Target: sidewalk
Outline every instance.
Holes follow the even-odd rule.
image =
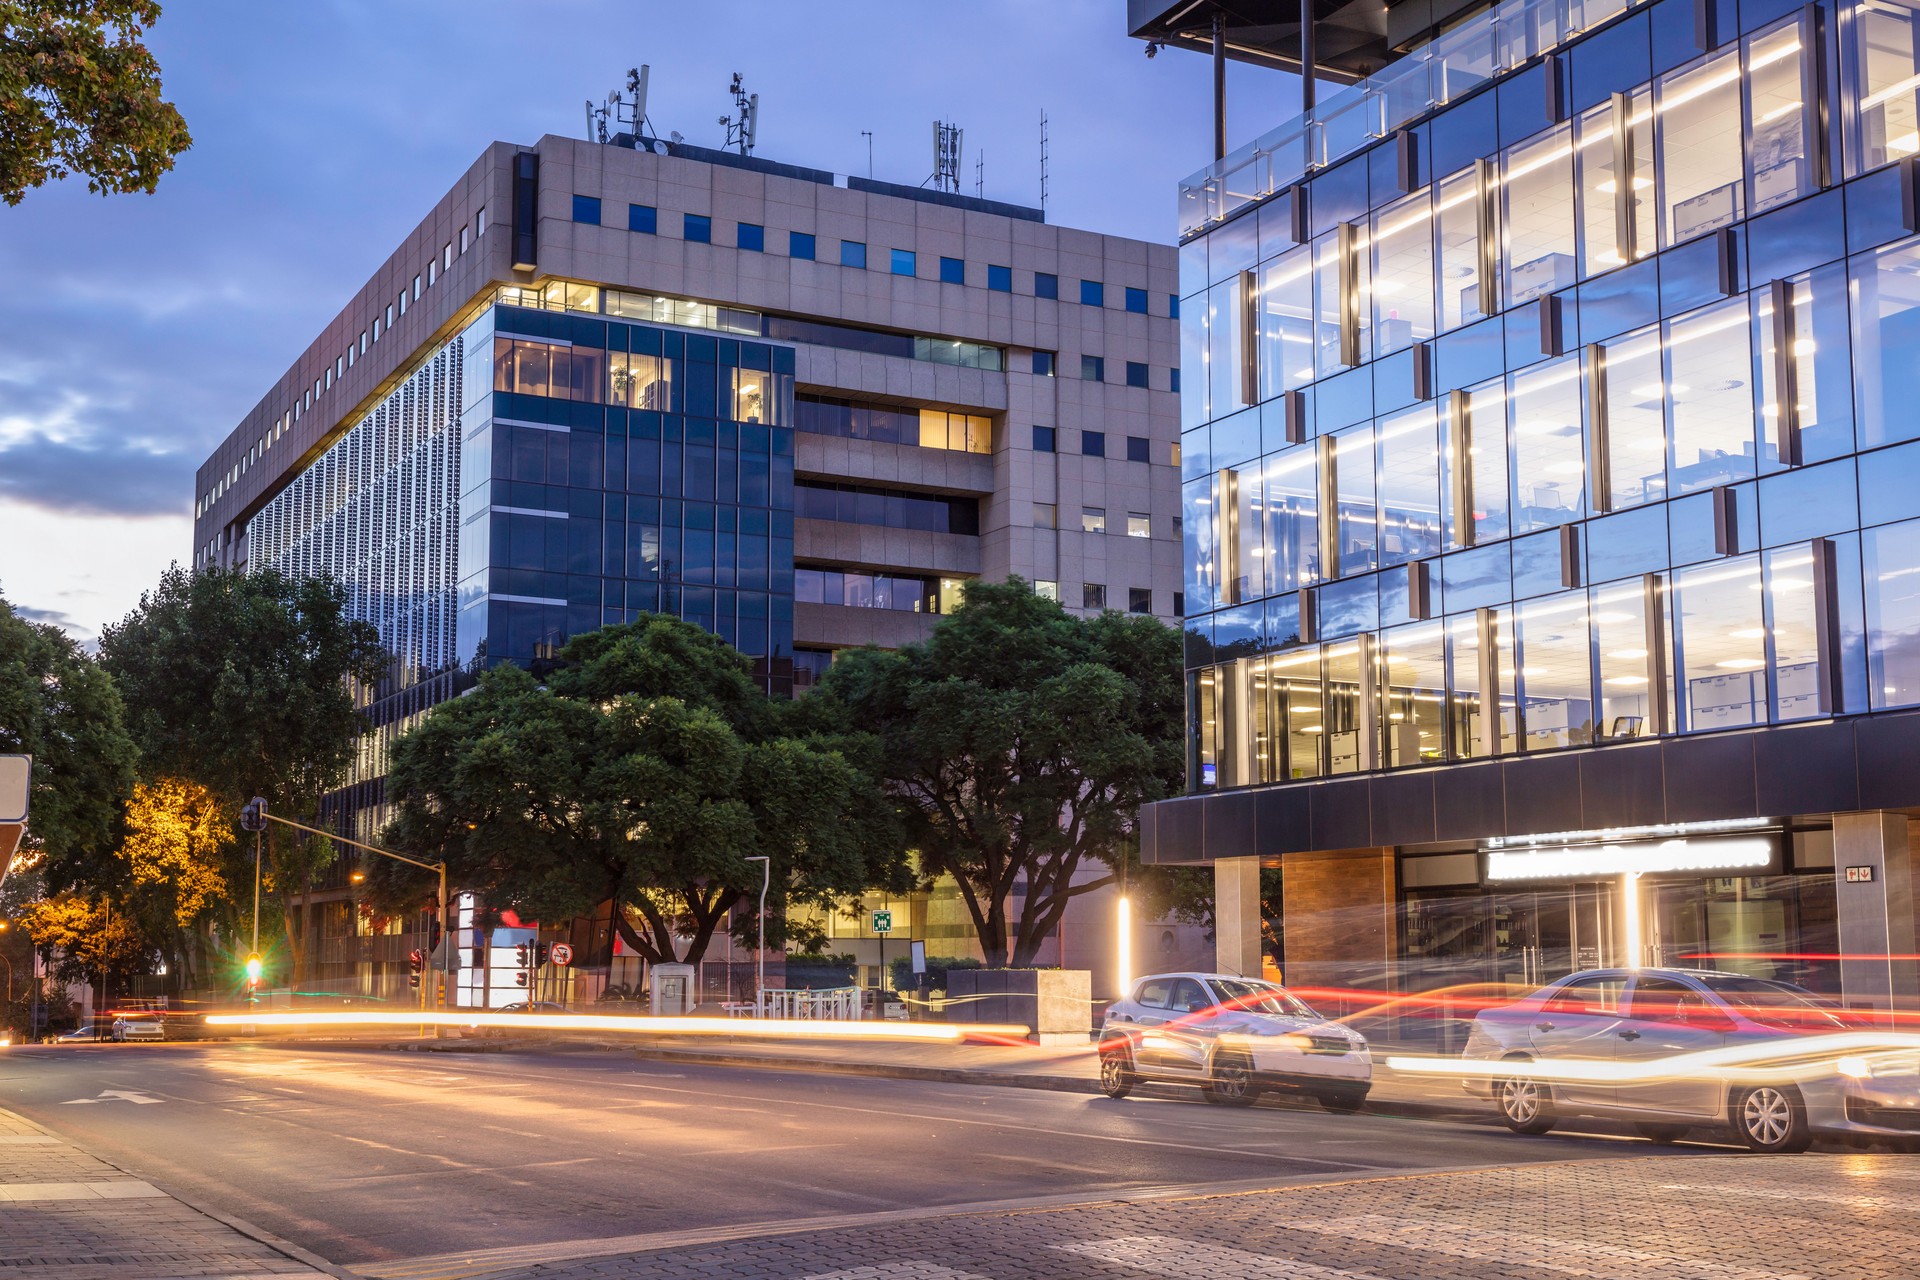
[[[34,1280],[158,1280],[163,1277],[347,1276],[293,1245],[274,1241],[254,1229],[209,1215],[81,1151],[29,1121],[0,1108],[0,1275],[30,1272]]]
[[[774,1069],[1089,1093],[1098,1092],[1098,1060],[1091,1039],[1086,1047],[979,1044],[937,1044],[828,1040],[760,1040],[743,1037],[661,1035],[619,1045],[642,1058],[662,1061]],[[1378,1061],[1366,1110],[1386,1114],[1461,1115],[1492,1118],[1490,1104],[1468,1097],[1454,1080],[1398,1076]],[[1144,1085],[1141,1092],[1182,1091],[1182,1086]]]

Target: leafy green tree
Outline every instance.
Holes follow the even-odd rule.
[[[1144,918],[1170,917],[1182,923],[1201,926],[1210,932],[1215,928],[1215,878],[1211,867],[1145,866],[1136,872],[1131,886]],[[1280,868],[1263,868],[1260,877],[1260,903],[1262,922],[1262,946],[1277,968],[1283,965],[1283,874]]]
[[[946,873],[956,881],[989,966],[1029,966],[1072,898],[1111,884],[1132,856],[1138,806],[1177,790],[1183,777],[1180,637],[1154,618],[1108,612],[1092,619],[1078,619],[1016,577],[1003,584],[970,583],[963,607],[938,623],[929,641],[894,652],[867,650],[841,655],[820,690],[881,739],[882,775],[906,819],[908,840],[927,875]],[[1107,866],[1108,874],[1075,879],[1089,861]]]
[[[902,883],[904,862],[891,810],[872,779],[870,742],[811,719],[808,710],[768,700],[749,677],[749,661],[700,627],[665,615],[642,615],[637,621],[575,637],[563,647],[546,685],[518,667],[496,667],[466,696],[441,705],[395,745],[386,792],[398,814],[384,836],[396,848],[448,864],[451,877],[495,909],[514,909],[522,918],[565,919],[612,900],[614,922],[627,946],[652,961],[698,961],[735,906],[757,899],[763,873],[747,856],[771,857],[768,944],[781,945],[794,935],[787,918],[793,903],[830,907],[872,885]],[[395,909],[424,882],[401,863],[368,868],[368,890],[383,909]]]
[[[0,753],[33,756],[28,831],[16,864],[37,865],[56,891],[85,883],[112,884],[118,881],[113,856],[122,804],[133,783],[136,748],[124,725],[122,701],[109,674],[56,628],[23,620],[0,598]]]
[[[366,726],[354,688],[375,685],[390,665],[373,626],[348,618],[344,589],[327,578],[290,578],[273,570],[243,573],[214,569],[191,573],[175,564],[122,622],[104,630],[100,662],[112,673],[126,703],[127,725],[139,746],[142,777],[197,783],[220,805],[228,827],[247,797],[263,795],[274,812],[312,821],[325,794],[342,784]],[[277,827],[267,835],[269,879],[283,921],[290,896],[307,890],[332,853],[328,842],[293,838]],[[297,938],[288,930],[288,945],[296,981],[303,961]]]
[[[0,193],[10,205],[20,204],[29,189],[76,172],[87,176],[89,191],[104,194],[152,190],[192,140],[175,106],[162,99],[159,67],[141,37],[161,16],[156,0],[0,0]]]

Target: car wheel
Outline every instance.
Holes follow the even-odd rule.
[[[1550,1087],[1536,1080],[1522,1077],[1511,1077],[1499,1082],[1495,1096],[1502,1120],[1515,1133],[1537,1135],[1548,1133],[1557,1124],[1549,1105],[1551,1096]],[[1530,1061],[1530,1059],[1512,1059],[1512,1061]]]
[[[1670,1145],[1680,1140],[1690,1131],[1688,1126],[1651,1123],[1638,1123],[1634,1127],[1640,1136],[1658,1145]]]
[[[1364,1104],[1367,1094],[1366,1090],[1343,1090],[1316,1095],[1316,1101],[1326,1111],[1337,1114],[1351,1114],[1359,1111]]]
[[[1216,1055],[1209,1071],[1209,1078],[1203,1086],[1204,1095],[1208,1101],[1219,1105],[1250,1106],[1257,1100],[1261,1091],[1254,1081],[1251,1062],[1243,1054]]]
[[[1794,1153],[1807,1151],[1813,1141],[1803,1102],[1797,1090],[1791,1086],[1760,1085],[1733,1094],[1731,1110],[1736,1131],[1751,1151],[1764,1153]]]
[[[1101,1055],[1100,1070],[1100,1090],[1108,1098],[1117,1100],[1126,1097],[1140,1080],[1133,1069],[1129,1053],[1122,1048]]]

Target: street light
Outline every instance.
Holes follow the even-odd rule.
[[[756,957],[756,1013],[764,1017],[764,965],[766,945],[765,933],[766,917],[766,899],[770,878],[770,856],[745,856],[744,861],[760,861],[763,865],[763,883],[759,903]]]

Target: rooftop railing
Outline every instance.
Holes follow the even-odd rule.
[[[1330,166],[1436,108],[1464,97],[1494,78],[1649,0],[1504,0],[1368,77],[1325,98],[1313,109],[1285,123],[1185,179],[1180,185],[1178,218],[1182,239],[1221,221],[1319,169]]]

